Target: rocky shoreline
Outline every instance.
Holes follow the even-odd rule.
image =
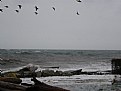
[[[111,70],[103,71],[94,71],[90,72],[84,71],[81,69],[75,70],[61,71],[57,69],[52,69],[54,70],[50,69],[47,69],[49,68],[41,70],[36,72],[36,71],[38,68],[34,65],[30,65],[28,66],[27,66],[17,71],[13,71],[5,72],[1,73],[1,76],[4,77],[15,77],[20,78],[31,77],[35,76],[33,77],[41,77],[56,76],[65,76],[80,75],[84,75],[82,74],[91,75],[100,75],[111,74]],[[51,68],[55,68],[57,67],[53,67]]]
[[[0,91],[11,91],[10,88],[11,90],[11,85],[9,84],[13,83],[11,84],[18,86],[19,89],[19,86],[23,88],[20,88],[20,90],[13,90],[16,91],[35,91],[34,89],[38,89],[36,91],[42,91],[40,90],[45,91],[70,91],[68,90],[67,90],[60,88],[48,85],[42,82],[36,81],[38,80],[35,78],[37,77],[41,77],[56,76],[66,76],[81,75],[85,74],[88,75],[98,75],[111,74],[111,71],[99,72],[98,71],[92,72],[86,72],[81,69],[76,70],[60,71],[58,67],[45,67],[45,69],[39,71],[35,71],[39,68],[35,65],[30,64],[22,68],[17,71],[2,72],[1,74],[0,81]],[[36,86],[36,82],[33,83],[35,83],[34,85],[32,84],[26,83],[22,83],[22,80],[19,78],[34,78],[34,82],[35,81],[42,84],[37,85]],[[10,87],[6,89],[6,86],[2,86],[8,84]],[[12,89],[17,89],[13,87],[12,87]],[[45,89],[47,90],[42,90],[42,88]],[[21,89],[25,88],[24,89],[24,90]],[[48,69],[51,68],[53,69]],[[26,89],[25,87],[26,85]]]
[[[41,72],[42,71],[36,72],[34,71],[37,70],[37,67],[33,65],[28,65],[30,66],[27,66],[23,68],[18,71],[13,71],[5,72],[1,73],[0,82],[0,91],[70,91],[62,88],[61,88],[45,84],[46,83],[41,82],[36,79],[37,76],[42,77],[49,76],[53,74],[54,77],[55,73],[56,73],[56,75],[60,74],[59,75],[61,74],[57,72],[52,71],[54,70],[44,70]],[[35,82],[33,83],[35,84],[23,83],[22,84],[22,80],[19,78],[24,78],[29,77],[33,79],[31,81]]]
[[[110,75],[112,74],[112,70],[100,71],[83,71],[83,69],[71,70],[62,71],[59,67],[43,67],[41,70],[41,68],[38,70],[39,67],[37,65],[29,64],[28,65],[23,67],[18,70],[12,71],[13,70],[9,71],[5,72],[6,71],[1,72],[0,77],[0,91],[35,91],[36,88],[36,91],[42,91],[40,90],[45,91],[70,91],[62,88],[61,88],[49,85],[44,83],[37,80],[36,77],[41,78],[39,77],[44,77],[61,76],[67,76],[69,77],[75,75]],[[24,83],[22,82],[21,78],[34,78],[30,81],[34,81],[34,84]],[[6,60],[9,61],[11,61],[11,59]],[[1,60],[3,61],[3,59],[0,59]],[[14,87],[15,86],[17,87]]]

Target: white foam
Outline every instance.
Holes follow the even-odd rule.
[[[57,85],[62,85],[67,84],[65,85],[79,84],[87,84],[102,83],[106,83],[111,84],[112,81],[114,77],[114,75],[76,75],[72,76],[60,76],[46,77],[41,77],[37,78],[38,80],[45,83],[50,84],[52,85],[56,83],[56,85],[59,84]],[[31,82],[31,78],[21,78],[24,83],[32,83],[33,85],[33,82]]]

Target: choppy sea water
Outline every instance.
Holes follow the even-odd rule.
[[[74,76],[66,77],[68,76],[63,77],[65,76],[59,77],[60,76],[55,77],[57,76],[53,77],[46,77],[36,78],[40,81],[50,85],[59,87],[67,89],[71,91],[121,91],[121,84],[116,84],[112,85],[111,83],[113,79],[114,76],[112,75],[76,75]],[[29,83],[33,84],[33,82],[31,82],[31,78],[23,78],[22,80],[24,81],[22,82]]]
[[[15,59],[17,60],[5,61],[0,61],[0,67],[1,69],[14,68],[22,66],[24,66],[30,63],[41,66],[41,67],[46,66],[57,66],[61,68],[59,69],[74,69],[83,68],[83,70],[100,70],[111,69],[111,59],[114,58],[121,58],[121,51],[109,50],[43,50],[35,49],[37,50],[32,49],[26,50],[28,49],[14,49],[8,50],[4,49],[0,49],[0,58],[11,59]]]
[[[5,70],[15,70],[20,68],[30,63],[36,65],[37,65],[41,68],[48,67],[59,67],[59,70],[70,70],[81,69],[84,71],[100,71],[111,70],[111,59],[116,58],[121,58],[121,51],[119,50],[49,50],[31,49],[12,49],[8,50],[4,49],[0,49],[0,58],[3,59],[14,59],[12,60],[7,61],[0,60],[0,69]],[[79,76],[61,77],[42,77],[37,79],[48,84],[56,86],[61,87],[68,89],[72,91],[121,91],[118,89],[121,89],[121,85],[111,85],[111,82],[114,77],[113,75],[77,75]],[[24,77],[23,82],[31,83],[30,78],[25,78]],[[17,60],[14,60],[15,59]]]

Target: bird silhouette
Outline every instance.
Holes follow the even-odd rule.
[[[3,1],[1,0],[0,0],[1,3]]]
[[[36,5],[35,8],[36,11],[39,9]]]
[[[75,0],[78,2],[83,2],[80,0]]]
[[[14,10],[18,13],[19,13],[19,10]]]
[[[55,12],[55,7],[53,7],[52,8]]]
[[[8,6],[4,6],[4,7],[9,8]]]
[[[75,14],[80,15],[78,11],[77,12],[77,13]]]
[[[18,5],[19,9],[23,8],[22,7],[22,5]]]
[[[0,12],[3,12],[3,9],[0,9]]]
[[[36,16],[38,13],[39,12],[35,12]]]

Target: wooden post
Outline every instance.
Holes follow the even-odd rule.
[[[120,74],[121,76],[121,59],[113,59],[111,60],[112,66],[112,74]]]

